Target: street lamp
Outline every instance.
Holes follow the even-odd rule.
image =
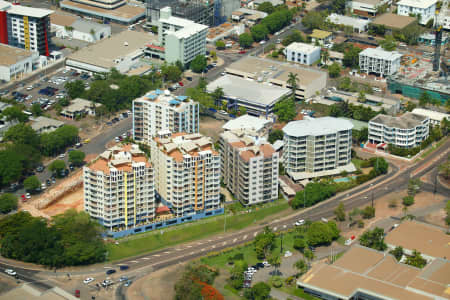
[[[373,190],[372,186],[373,188],[373,183],[371,183],[370,186],[371,190],[372,188],[372,192],[371,205],[373,209],[374,206],[374,194]]]

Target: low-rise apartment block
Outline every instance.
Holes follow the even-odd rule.
[[[429,118],[427,117],[408,112],[399,117],[394,117],[380,114],[369,121],[369,126],[368,139],[371,144],[391,144],[397,147],[406,148],[413,148],[418,146],[429,136]]]
[[[251,116],[247,114],[231,120],[224,124],[222,127],[224,131],[228,131],[241,132],[246,134],[257,139],[262,138],[267,139],[269,132],[272,127],[272,120],[268,118],[259,117]]]
[[[160,133],[176,133],[180,132],[193,133],[198,133],[199,129],[199,104],[184,96],[176,96],[172,95],[167,91],[156,90],[149,93],[144,96],[133,101],[133,137],[135,141],[147,144],[150,144],[153,137]]]
[[[287,61],[296,62],[301,64],[310,65],[319,60],[320,60],[320,54],[321,48],[318,46],[314,46],[309,44],[294,42],[289,45],[286,49],[286,57]]]
[[[446,113],[439,112],[425,109],[421,108],[416,108],[412,110],[412,113],[418,115],[422,116],[427,117],[430,119],[430,124],[434,126],[440,126],[444,120],[450,120],[450,115]]]
[[[379,47],[377,48],[368,48],[359,53],[359,64],[361,72],[369,73],[373,73],[377,74],[381,76],[388,76],[393,74],[397,72],[400,67],[400,63],[402,55],[395,51],[386,51]]]
[[[157,194],[157,199],[169,207],[174,217],[183,221],[196,219],[217,214],[224,213],[220,203],[220,156],[213,146],[212,140],[199,134],[173,133],[175,134],[162,134],[157,136],[152,140],[151,147],[151,160],[154,167],[155,175],[155,186]]]
[[[351,162],[352,131],[353,125],[350,121],[331,117],[323,117],[318,119],[306,118],[302,120],[289,122],[283,129],[284,135],[284,144],[282,158],[282,162],[288,175],[296,181],[317,177],[335,175],[343,171],[352,172],[356,170]]]
[[[84,209],[92,218],[96,220],[111,232],[117,231],[138,230],[134,228],[153,222],[155,215],[155,201],[153,168],[145,155],[137,145],[128,144],[121,147],[115,146],[102,153],[99,158],[83,168],[84,192]]]
[[[224,132],[220,136],[220,141],[221,169],[223,181],[238,200],[244,205],[250,205],[272,201],[278,199],[278,171],[279,155],[269,143],[264,140],[256,140],[255,138],[248,136],[242,130],[233,130]]]
[[[434,20],[436,11],[436,6],[437,0],[402,0],[397,3],[397,14],[405,16],[416,15],[419,19],[419,23],[423,25],[427,24],[429,20]]]

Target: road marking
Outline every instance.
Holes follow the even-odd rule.
[[[202,247],[201,252],[205,251],[205,248],[203,248]]]
[[[197,245],[202,245],[204,243],[198,242]]]
[[[104,269],[111,269],[113,267],[105,266]]]
[[[248,235],[244,235],[243,239],[245,240],[246,239]]]
[[[158,257],[162,256],[160,255],[156,254],[152,256]]]
[[[127,264],[125,264],[117,264],[117,266],[123,266]],[[105,266],[105,268],[106,268],[106,267]]]
[[[284,225],[283,224],[283,228],[286,228],[288,226]]]
[[[234,244],[237,240],[237,239],[236,237],[233,241]]]
[[[192,248],[192,246],[191,245],[187,245],[187,248]]]
[[[163,252],[166,254],[170,254],[170,252],[168,251]]]
[[[178,251],[182,251],[184,249],[180,248],[176,248],[175,250]]]
[[[223,241],[223,245],[226,245],[227,244],[226,240],[224,243]]]
[[[208,240],[208,242],[212,242],[214,240]]]
[[[145,257],[141,259],[145,260],[149,260],[151,258]]]
[[[212,248],[213,249],[217,246],[213,245]]]
[[[129,261],[132,263],[138,263],[138,261]]]
[[[276,231],[277,229],[277,227],[274,227],[273,231]]]
[[[259,232],[254,232],[253,236],[256,237],[256,236],[258,233]]]

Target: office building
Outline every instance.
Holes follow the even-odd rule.
[[[397,3],[397,15],[407,16],[414,15],[419,18],[419,23],[423,25],[427,24],[429,20],[434,20],[435,15],[436,11],[436,6],[437,0],[402,0]]]
[[[168,91],[164,92],[160,90],[155,90],[133,101],[133,136],[134,140],[141,143],[150,144],[153,138],[161,133],[177,133],[181,132],[190,133],[199,133],[199,104],[185,96],[177,96],[171,95]]]
[[[18,5],[13,5],[8,2],[0,0],[0,43],[7,44],[27,50],[35,51],[42,55],[49,56],[50,28],[50,20],[49,16],[54,12],[51,10],[29,7]]]
[[[347,26],[352,27],[354,32],[359,33],[360,33],[364,32],[368,30],[368,25],[369,25],[371,21],[366,19],[359,18],[346,16],[344,15],[340,15],[333,13],[327,18],[328,22],[329,22],[333,24]]]
[[[39,61],[39,55],[37,51],[32,51],[10,46],[5,44],[0,44],[0,80],[6,81],[22,79],[25,76],[30,73],[37,68],[36,65]]]
[[[155,172],[155,186],[158,200],[168,206],[175,217],[185,220],[195,219],[207,216],[211,216],[223,212],[220,202],[220,155],[214,148],[212,140],[199,134],[173,133],[175,134],[162,134],[157,136],[152,140],[151,147],[151,159]]]
[[[382,144],[386,145],[391,144],[397,147],[404,148],[413,148],[418,146],[429,136],[429,124],[430,122],[428,117],[415,114],[408,112],[399,117],[394,117],[380,114],[370,120],[369,123],[368,139],[370,143],[379,145]]]
[[[369,73],[373,73],[377,74],[381,76],[388,76],[393,74],[397,72],[400,67],[400,63],[402,55],[395,51],[386,51],[380,47],[376,48],[368,48],[364,50],[359,53],[359,64],[361,72]]]
[[[220,135],[221,172],[223,180],[227,187],[240,202],[244,205],[252,205],[271,201],[275,201],[278,197],[278,171],[279,155],[265,139],[260,139],[246,135],[245,130],[231,130],[225,132]],[[254,134],[252,130],[249,134]]]
[[[351,162],[352,128],[353,124],[349,121],[331,117],[314,118],[306,118],[302,120],[289,122],[283,129],[284,135],[283,142],[284,142],[282,158],[282,162],[288,175],[296,181],[323,176],[336,175],[343,171],[352,172],[356,170]]]
[[[84,192],[84,209],[92,218],[96,220],[110,231],[135,230],[136,227],[143,226],[152,222],[155,216],[155,203],[154,180],[153,168],[144,153],[140,150],[138,146],[133,144],[127,144],[120,146],[115,146],[105,151],[95,160],[90,164],[83,168]]]
[[[428,117],[430,121],[430,124],[434,126],[441,126],[442,123],[444,119],[449,120],[450,120],[450,115],[446,113],[439,112],[425,109],[421,108],[414,108],[412,111],[413,114],[418,115],[425,117]]]
[[[376,16],[380,7],[386,4],[391,4],[392,0],[353,0],[349,3],[350,9],[351,7],[351,12],[362,17],[370,18]]]
[[[314,46],[309,44],[294,42],[285,48],[287,61],[301,63],[299,64],[311,65],[320,59],[320,54],[321,48],[318,46]]]

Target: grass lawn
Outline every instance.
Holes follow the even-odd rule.
[[[433,146],[432,146],[421,154],[420,157],[423,159],[427,157],[430,154],[437,148],[443,144],[446,140],[446,138],[444,137]]]
[[[296,296],[302,299],[309,300],[320,300],[320,299],[316,297],[311,295],[304,292],[303,289],[295,287],[296,286],[282,286],[279,290],[288,294]]]
[[[160,230],[142,234],[127,238],[120,242],[119,245],[111,244],[106,245],[109,253],[108,260],[113,261],[160,249],[182,243],[206,237],[218,233],[223,232],[224,228],[224,216],[219,216],[199,221],[164,229],[164,233],[160,234]],[[275,201],[271,206],[260,208],[256,208],[250,213],[241,214],[233,216],[227,216],[226,221],[226,225],[227,231],[242,229],[250,225],[267,217],[287,209],[289,206],[287,202],[283,200]]]
[[[353,158],[352,157],[351,162],[354,164],[357,169],[361,169],[361,164],[363,161],[363,160],[355,158]]]

